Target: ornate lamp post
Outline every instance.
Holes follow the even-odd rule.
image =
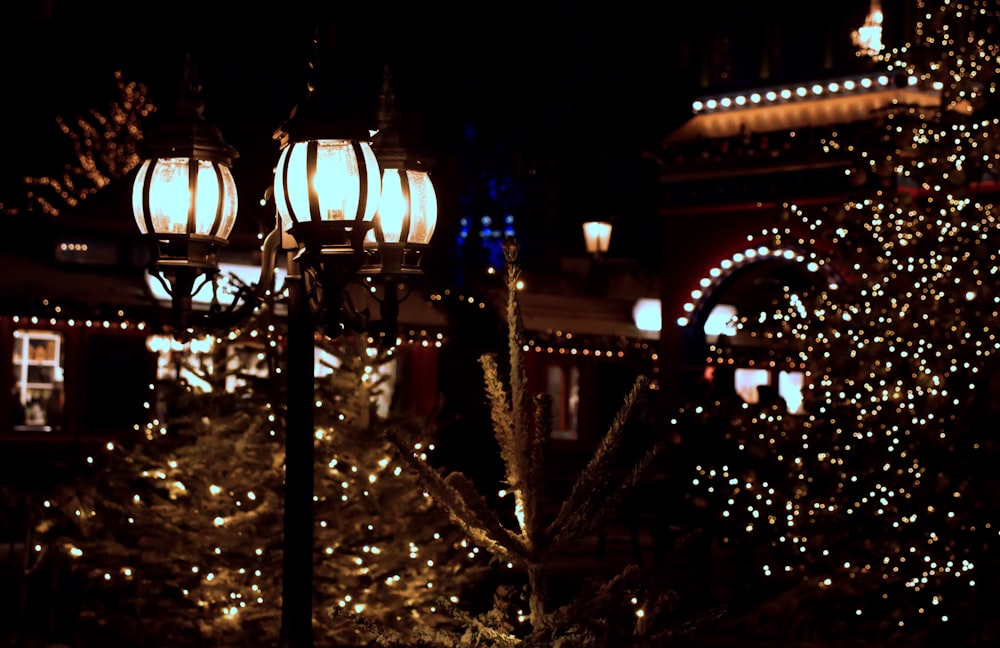
[[[437,198],[427,172],[400,149],[388,74],[384,81],[378,123],[387,132],[379,136],[386,153],[381,167],[367,132],[341,123],[333,136],[324,98],[311,78],[309,94],[274,134],[281,147],[272,189],[276,210],[276,227],[264,241],[260,281],[253,288],[241,291],[227,308],[214,304],[206,313],[192,310],[192,294],[218,272],[217,256],[233,226],[238,202],[229,167],[238,154],[203,120],[197,85],[189,68],[175,117],[160,138],[150,138],[152,158],[143,163],[134,181],[133,206],[137,223],[150,242],[154,254],[149,268],[171,294],[175,325],[181,328],[229,328],[256,309],[271,282],[278,246],[287,252],[288,307],[285,495],[280,646],[292,648],[312,647],[313,586],[314,390],[314,335],[318,324],[332,337],[348,329],[377,332],[388,347],[395,343],[400,287],[421,273],[418,259],[428,244],[437,220]],[[358,313],[346,297],[347,284],[361,277],[371,283],[385,278],[380,320],[369,320],[367,312]]]

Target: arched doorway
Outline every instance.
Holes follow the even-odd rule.
[[[720,260],[699,283],[678,322],[682,327],[682,399],[707,389],[732,388],[744,402],[752,403],[781,398],[791,414],[802,413],[802,392],[807,382],[805,349],[795,335],[799,322],[811,316],[804,295],[837,287],[839,278],[820,255],[799,243],[791,245],[776,237]],[[721,380],[731,384],[718,385]]]

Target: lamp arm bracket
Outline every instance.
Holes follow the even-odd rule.
[[[212,328],[221,328],[228,329],[246,319],[262,303],[267,292],[272,287],[277,252],[281,244],[281,228],[279,220],[274,229],[266,236],[261,248],[261,270],[259,278],[256,284],[252,286],[241,286],[237,291],[232,302],[224,309],[216,302],[203,317],[204,324]]]
[[[154,270],[156,269],[151,269],[150,276],[155,277],[161,285],[166,293],[172,296],[173,295],[172,288],[170,284],[160,271]]]
[[[380,319],[370,321],[367,329],[369,333],[377,334],[382,347],[388,349],[395,346],[398,324],[400,303],[408,297],[414,288],[413,284],[406,282],[394,277],[386,278],[381,298],[374,296],[380,307]],[[405,289],[401,294],[399,289]]]
[[[382,282],[384,286],[381,297],[378,290],[370,291],[371,298],[382,305],[386,300],[398,302],[402,302],[408,298],[415,288],[414,283],[399,275],[384,275]],[[360,280],[356,282],[367,289],[369,285],[365,282]]]
[[[341,295],[340,302],[335,308],[327,310],[324,325],[328,335],[334,337],[348,328],[356,332],[364,332],[368,330],[371,320],[369,309],[358,310],[348,292],[344,291]]]
[[[195,294],[199,292],[206,283],[214,277],[214,274],[206,274],[201,276],[201,280],[196,284],[195,284],[191,290],[191,294]]]

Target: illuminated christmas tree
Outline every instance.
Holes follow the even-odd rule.
[[[280,615],[284,453],[283,326],[265,311],[225,340],[190,340],[185,352],[161,355],[163,370],[176,372],[180,381],[167,381],[151,394],[152,416],[139,443],[108,446],[109,452],[95,460],[95,472],[62,489],[45,504],[52,513],[41,527],[52,551],[69,556],[80,583],[78,637],[136,645],[276,645]],[[369,646],[372,636],[340,608],[391,628],[406,638],[415,624],[430,630],[453,622],[439,611],[439,600],[458,602],[480,573],[475,552],[379,437],[383,426],[392,424],[413,451],[430,452],[434,429],[380,406],[393,353],[375,349],[355,335],[334,340],[318,337],[320,375],[317,379],[315,521],[315,623],[317,643]]]
[[[997,441],[988,421],[997,413],[990,387],[998,344],[998,221],[994,198],[1000,169],[997,72],[1000,67],[1000,15],[994,0],[920,1],[914,42],[883,55],[897,82],[941,101],[919,105],[892,104],[875,120],[870,136],[852,139],[845,133],[824,143],[831,149],[856,153],[859,196],[838,208],[812,212],[788,206],[789,215],[800,215],[809,235],[769,232],[770,245],[814,253],[813,286],[787,289],[755,313],[744,313],[740,323],[787,361],[804,364],[809,375],[801,414],[791,414],[786,403],[747,403],[710,393],[685,409],[695,423],[715,422],[720,443],[702,457],[695,483],[710,512],[720,515],[720,532],[750,574],[733,606],[737,632],[817,640],[837,637],[930,642],[946,639],[976,645],[998,640],[988,605],[995,598],[996,484],[987,465]]]

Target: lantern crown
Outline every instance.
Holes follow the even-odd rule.
[[[371,123],[367,112],[360,108],[357,103],[348,100],[350,94],[345,87],[348,76],[343,63],[333,57],[331,52],[324,51],[325,45],[317,31],[312,42],[313,49],[306,80],[306,93],[303,99],[291,109],[289,115],[273,134],[272,138],[278,141],[280,148],[284,148],[291,143],[328,138],[330,133],[336,133],[339,139],[367,141],[371,139]]]
[[[386,64],[383,68],[382,87],[379,97],[376,121],[377,131],[373,138],[373,143],[379,160],[383,167],[416,169],[432,162],[422,151],[418,141],[412,130],[402,128],[403,119],[394,88],[392,69]]]
[[[149,158],[191,158],[215,162],[231,167],[233,162],[239,155],[235,148],[225,142],[220,130],[204,118],[204,102],[201,95],[201,86],[198,80],[196,60],[193,54],[187,53],[183,77],[179,86],[174,109],[155,125],[145,142]]]
[[[378,129],[373,144],[382,168],[382,189],[373,231],[367,242],[372,254],[363,272],[390,277],[420,274],[419,264],[423,251],[427,248],[436,226],[438,206],[436,192],[427,170],[418,154],[418,148],[414,141],[406,139],[399,127],[401,118],[392,84],[392,75],[390,67],[385,65],[377,118]]]

